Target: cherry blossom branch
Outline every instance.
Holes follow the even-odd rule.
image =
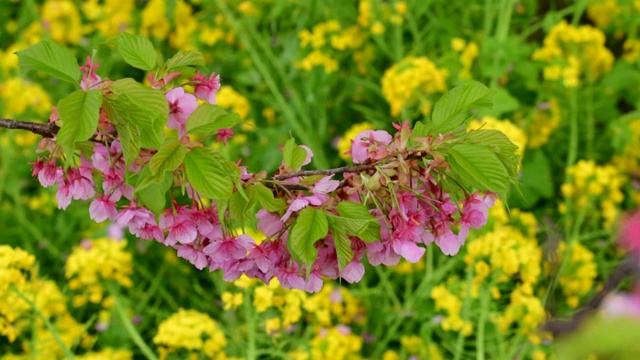
[[[277,175],[269,178],[271,180],[283,180],[291,178],[300,177],[304,177],[316,175],[325,175],[325,176],[343,173],[357,173],[374,169],[381,164],[377,163],[373,163],[371,164],[365,164],[349,166],[345,166],[331,169],[321,170],[303,170],[288,174]]]
[[[52,138],[56,135],[60,128],[54,123],[50,123],[46,124],[31,122],[16,120],[12,119],[0,118],[0,128],[12,129],[25,130],[40,135],[44,137]]]
[[[580,326],[587,317],[597,311],[605,297],[616,289],[619,284],[628,276],[638,272],[637,260],[633,262],[629,260],[621,264],[609,277],[603,285],[601,290],[579,311],[571,319],[567,320],[554,319],[547,322],[543,327],[545,331],[549,331],[555,336],[572,332]]]

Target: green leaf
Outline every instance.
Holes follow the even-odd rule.
[[[211,134],[220,129],[226,128],[230,128],[241,122],[239,115],[234,113],[229,114],[221,107],[216,105],[204,104],[196,109],[188,118],[186,124],[186,129],[189,134]]]
[[[357,237],[366,242],[374,242],[380,240],[380,224],[376,218],[371,214],[364,205],[348,201],[344,201],[339,203],[336,209],[340,215],[340,216],[329,215],[330,220],[334,225],[335,228],[345,232],[349,235]]]
[[[117,47],[118,51],[126,62],[130,65],[136,68],[148,71],[155,67],[157,59],[157,54],[150,40],[142,36],[121,32],[117,39]]]
[[[513,184],[517,184],[519,176],[518,172],[519,156],[514,153],[518,148],[505,134],[497,130],[487,130],[481,129],[479,130],[473,130],[468,133],[465,139],[466,143],[481,145],[488,148],[496,154],[505,167]]]
[[[478,116],[489,116],[499,118],[504,114],[517,110],[520,106],[518,100],[510,94],[508,90],[500,87],[493,90],[495,93],[492,97],[492,101],[493,105],[490,109],[486,108],[479,111]]]
[[[251,207],[251,204],[248,200],[244,198],[240,192],[234,192],[231,196],[229,200],[229,214],[233,220],[237,221],[241,227],[244,227],[245,222],[250,222],[252,219],[252,214],[248,213]]]
[[[303,148],[297,145],[296,144],[295,139],[291,138],[285,143],[283,151],[283,157],[285,165],[296,171],[300,169],[305,160],[307,155],[307,151]]]
[[[140,138],[140,145],[145,148],[149,148],[156,149],[163,144],[164,135],[163,131],[169,115],[169,110],[168,103],[163,92],[159,90],[146,87],[130,78],[125,78],[112,83],[110,89],[112,93],[104,96],[112,110],[112,116],[116,116],[119,120],[135,125],[139,130],[133,134],[138,134]]]
[[[450,149],[447,159],[452,171],[459,177],[469,191],[471,187],[481,191],[492,191],[498,193],[504,198],[508,189],[509,183],[509,176],[505,167],[496,154],[488,148],[484,146],[472,144],[457,144]]]
[[[484,85],[476,81],[472,81],[458,86],[444,94],[436,103],[432,115],[432,121],[437,130],[443,133],[449,132],[464,124],[470,117],[469,111],[473,108],[489,107],[492,105],[491,98],[492,92]]]
[[[340,230],[331,223],[331,229],[334,240],[340,273],[342,273],[343,269],[353,260],[354,254],[351,245],[351,241],[346,233]]]
[[[196,50],[181,50],[166,62],[166,66],[167,70],[178,68],[185,66],[202,66],[206,63],[202,54],[202,53]]]
[[[106,110],[107,114],[114,122],[122,147],[127,170],[127,173],[130,165],[139,157],[140,151],[140,137],[138,133],[138,129],[133,125],[127,122],[114,120],[116,118],[110,115],[110,110]],[[110,109],[108,106],[104,109]]]
[[[159,182],[155,182],[150,180],[153,176],[150,170],[150,166],[145,166],[141,172],[135,187],[134,194],[140,201],[144,205],[157,216],[164,210],[166,203],[166,195],[168,191],[173,183],[173,176],[166,176],[169,171],[163,172],[163,179]]]
[[[309,276],[313,262],[317,259],[317,250],[314,246],[315,242],[327,236],[328,232],[328,222],[326,214],[322,211],[311,207],[307,207],[300,212],[290,232],[289,237],[287,242],[287,246],[291,254],[294,259],[305,264],[307,272],[307,277]]]
[[[57,143],[64,149],[67,159],[67,165],[72,160],[74,151],[74,144],[79,141],[84,141],[89,139],[96,131],[99,118],[99,114],[102,103],[102,97],[100,92],[96,90],[82,91],[84,90],[78,90],[58,102],[57,109],[58,113],[62,122],[62,126],[57,135]]]
[[[19,68],[21,72],[25,73],[31,70],[35,70],[40,71],[64,81],[72,83],[77,83],[82,75],[77,60],[70,50],[54,42],[47,40],[43,40],[36,44],[16,53],[19,58]]]
[[[186,149],[185,145],[181,144],[180,140],[173,139],[167,141],[159,148],[157,153],[151,158],[149,165],[151,171],[151,175],[155,175],[159,172],[172,171],[178,168],[182,163],[186,154]]]
[[[229,172],[228,165],[225,165],[224,161],[229,161],[222,157],[217,150],[209,148],[198,147],[193,149],[184,157],[184,164],[188,180],[194,189],[200,194],[205,197],[217,200],[226,200],[230,198],[233,192],[234,178],[234,174]]]
[[[286,207],[286,202],[282,199],[276,199],[273,194],[273,192],[263,185],[255,185],[251,187],[250,186],[249,190],[251,194],[251,198],[258,202],[262,208],[270,212],[278,212],[282,210]]]

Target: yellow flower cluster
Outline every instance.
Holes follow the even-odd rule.
[[[591,1],[586,11],[587,15],[597,26],[601,28],[605,28],[612,24],[613,19],[617,17],[620,14],[621,10],[617,0],[600,0],[598,1]]]
[[[611,229],[618,217],[619,213],[619,207],[624,198],[621,188],[625,181],[625,177],[620,172],[617,168],[612,165],[607,165],[599,166],[593,161],[581,160],[570,168],[566,170],[572,179],[572,183],[566,183],[561,186],[562,195],[566,198],[572,198],[574,204],[573,208],[576,213],[582,211],[593,210],[588,215],[594,215],[603,220],[605,229]],[[566,202],[559,205],[559,211],[564,214],[567,210]]]
[[[437,68],[427,57],[416,57],[410,56],[405,58],[385,71],[381,80],[383,94],[390,106],[392,116],[399,116],[403,109],[410,107],[417,103],[420,105],[421,112],[426,115],[430,113],[431,109],[431,101],[428,96],[437,93],[443,93],[446,89],[446,80],[448,73],[446,70]]]
[[[358,7],[358,25],[366,29],[368,28],[373,35],[379,35],[385,32],[385,28],[384,23],[389,23],[393,25],[402,25],[404,18],[408,11],[408,6],[405,1],[373,2],[370,0],[360,0]]]
[[[630,133],[629,141],[624,145],[621,154],[613,156],[612,163],[621,172],[633,177],[640,177],[640,119],[634,119],[629,121],[627,126],[618,131],[624,131]]]
[[[46,0],[40,11],[43,23],[43,30],[49,32],[52,39],[56,42],[67,45],[74,45],[79,43],[83,34],[82,21],[78,10],[73,1],[69,0]]]
[[[157,333],[153,339],[153,343],[157,345],[159,354],[161,359],[165,359],[173,352],[178,351],[183,349],[189,352],[193,358],[198,358],[198,354],[203,354],[212,359],[217,359],[226,358],[224,351],[227,341],[217,322],[212,319],[206,314],[193,310],[181,309],[159,324]]]
[[[91,27],[107,38],[115,37],[121,32],[127,29],[132,19],[132,14],[136,3],[132,0],[105,0],[102,4],[97,0],[89,0],[81,4],[83,14],[91,23]]]
[[[4,354],[2,359],[55,359],[64,357],[64,353],[53,333],[45,324],[42,317],[48,319],[53,326],[56,334],[66,348],[70,348],[77,345],[82,348],[89,348],[95,342],[93,337],[87,334],[84,325],[76,321],[69,313],[67,306],[67,300],[54,281],[41,279],[38,275],[34,257],[23,250],[4,245],[0,245],[0,336],[6,337],[9,342],[15,342],[19,337],[24,336],[21,346],[23,354]],[[122,356],[110,358],[132,359],[132,354],[127,351],[113,351]],[[87,353],[87,356],[96,353]]]
[[[473,332],[473,323],[462,319],[461,315],[462,309],[462,297],[455,294],[444,284],[440,284],[433,288],[429,296],[434,300],[436,311],[441,310],[447,313],[447,315],[440,324],[443,330],[448,331],[459,331],[465,336],[470,336]],[[459,287],[465,283],[455,276],[448,279],[448,285]],[[462,292],[459,288],[457,292]]]
[[[635,32],[637,15],[640,15],[640,1],[636,0],[591,0],[586,12],[588,17],[600,28],[615,31],[615,37],[619,39],[623,38],[625,34]]]
[[[502,314],[494,317],[492,319],[503,333],[508,332],[511,326],[515,324],[519,332],[527,337],[532,344],[540,344],[542,339],[538,329],[539,325],[545,320],[546,314],[540,298],[533,293],[533,288],[530,284],[525,283],[517,285],[511,292],[509,305],[503,310]]]
[[[97,304],[103,302],[103,307],[110,308],[113,299],[103,299],[104,294],[103,283],[108,280],[114,280],[122,286],[127,287],[132,287],[130,276],[133,272],[132,256],[126,249],[126,240],[120,241],[106,238],[91,240],[83,240],[82,244],[74,248],[67,260],[65,268],[65,275],[69,281],[69,288],[73,290],[80,290],[81,293],[73,297],[73,305],[77,307],[82,306],[88,302]]]
[[[552,28],[545,38],[543,47],[535,51],[532,56],[532,60],[539,60],[547,64],[543,71],[543,75],[546,80],[562,80],[564,86],[570,88],[579,87],[582,77],[586,78],[587,82],[592,83],[611,69],[614,61],[614,56],[605,46],[606,39],[604,33],[600,30],[587,25],[575,27],[563,20]]]
[[[334,34],[340,31],[341,27],[340,23],[334,20],[332,20],[327,22],[319,24],[313,27],[311,31],[306,29],[302,30],[299,34],[300,44],[303,48],[307,47],[311,47],[314,49],[319,49],[325,46],[327,42],[328,35]]]
[[[640,40],[631,38],[628,38],[623,45],[623,49],[624,53],[622,57],[626,62],[632,63],[636,61],[640,55]]]
[[[572,242],[568,247],[566,243],[562,242],[558,245],[557,254],[558,263],[566,262],[565,267],[561,269],[558,282],[561,287],[568,306],[573,309],[577,308],[580,304],[580,300],[594,289],[594,282],[597,276],[597,267],[594,261],[594,253],[590,251],[587,247],[577,242]],[[546,264],[547,269],[551,269],[550,264]],[[568,259],[563,259],[568,256]]]
[[[478,57],[479,53],[479,47],[476,42],[470,41],[468,44],[463,38],[453,38],[451,41],[451,45],[453,50],[460,53],[460,62],[463,66],[462,70],[458,74],[458,79],[471,79],[472,77],[471,70],[474,60]]]
[[[534,109],[531,114],[531,118],[526,121],[524,120],[518,121],[526,131],[528,140],[527,142],[527,146],[532,149],[538,148],[548,142],[550,136],[559,125],[562,119],[562,113],[557,99],[555,98],[548,101],[548,105],[543,108],[539,106]]]
[[[163,0],[151,0],[141,12],[141,22],[139,31],[141,35],[150,37],[161,40],[169,38],[169,44],[175,49],[185,50],[193,47],[192,41],[195,33],[198,29],[199,23],[194,16],[192,7],[183,0],[176,0],[173,15],[174,22],[173,27],[166,15],[167,13],[166,2]]]
[[[358,355],[362,346],[362,338],[356,335],[352,334],[350,328],[344,325],[339,325],[326,329],[322,329],[310,340],[310,350],[296,350],[290,353],[291,358],[297,360],[360,360],[363,358]]]
[[[329,74],[337,71],[339,67],[338,61],[333,58],[325,53],[319,50],[314,50],[311,52],[301,60],[295,63],[295,67],[302,69],[305,71],[311,71],[314,67],[319,66],[323,67],[325,73]]]
[[[521,128],[507,120],[499,120],[489,116],[485,116],[481,119],[471,121],[468,125],[468,130],[484,129],[489,130],[496,130],[500,131],[508,137],[511,142],[519,148],[515,152],[520,158],[520,162],[522,160],[527,143],[527,136]]]
[[[39,84],[33,83],[19,77],[12,77],[3,82],[0,82],[0,100],[3,104],[3,109],[2,116],[8,118],[16,118],[22,115],[30,115],[42,118],[47,117],[51,110],[52,106],[52,102],[49,96]]]
[[[328,327],[335,323],[346,324],[356,323],[360,324],[365,321],[364,312],[359,300],[344,287],[336,287],[331,283],[326,283],[323,287],[321,291],[308,297],[303,305],[304,310],[311,314],[315,322],[323,327]]]
[[[423,338],[415,335],[405,336],[400,337],[400,342],[402,347],[408,354],[412,355],[410,359],[416,358],[420,359],[441,360],[445,360],[437,345],[433,344],[426,345]],[[383,353],[382,360],[399,360],[404,359],[397,351],[391,350],[387,350]]]
[[[133,360],[133,354],[129,350],[115,349],[103,349],[103,350],[92,352],[82,355],[77,355],[74,357],[78,360]]]
[[[347,160],[351,159],[351,154],[344,154],[351,149],[351,141],[361,132],[367,130],[372,130],[373,126],[371,123],[366,122],[354,124],[350,127],[339,140],[337,144],[337,148],[339,155],[343,160]]]

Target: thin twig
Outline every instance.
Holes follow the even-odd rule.
[[[283,180],[291,178],[300,177],[304,177],[316,175],[332,175],[342,173],[357,173],[369,170],[372,170],[381,164],[375,163],[372,164],[364,164],[360,165],[346,166],[337,168],[322,170],[308,170],[300,171],[288,174],[278,175],[268,178],[271,180]]]
[[[578,328],[586,318],[598,309],[606,296],[617,288],[621,281],[630,275],[638,272],[637,260],[635,261],[628,260],[620,265],[611,275],[603,285],[600,291],[578,312],[570,320],[564,320],[554,319],[547,322],[544,326],[544,330],[551,332],[555,336],[571,332]]]

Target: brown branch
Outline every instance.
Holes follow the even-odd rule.
[[[322,170],[308,170],[300,171],[288,174],[278,175],[268,178],[270,180],[283,180],[291,178],[299,177],[303,177],[317,175],[332,175],[342,173],[356,173],[369,170],[372,170],[381,165],[380,163],[375,163],[371,164],[363,164],[359,165],[347,166],[337,168]]]
[[[25,130],[40,135],[44,137],[52,138],[56,135],[60,128],[54,123],[50,123],[46,124],[31,122],[17,120],[11,119],[0,118],[0,128],[12,129]]]
[[[628,260],[620,265],[611,275],[603,285],[602,289],[586,304],[584,308],[579,311],[570,320],[564,320],[554,319],[547,322],[544,326],[544,330],[550,332],[555,336],[572,332],[576,330],[585,319],[599,308],[602,302],[608,294],[615,290],[622,280],[628,276],[638,272],[637,259],[633,259],[636,261]]]

